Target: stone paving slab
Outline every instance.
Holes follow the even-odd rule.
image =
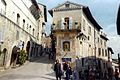
[[[41,57],[35,61],[30,62],[26,64],[25,65],[18,68],[12,69],[11,69],[5,73],[1,75],[0,76],[0,80],[56,80],[55,77],[55,76],[54,72],[52,68],[53,68],[53,62],[48,60],[47,57]]]

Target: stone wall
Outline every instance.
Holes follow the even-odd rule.
[[[0,30],[2,30],[2,34],[1,35],[3,43],[2,45],[1,43],[1,49],[2,51],[5,47],[6,48],[8,53],[7,53],[5,61],[6,61],[5,64],[6,62],[6,67],[9,67],[11,58],[12,50],[13,47],[16,46],[20,47],[20,43],[21,41],[24,42],[24,50],[26,50],[26,46],[28,41],[33,40],[33,41],[37,41],[36,38],[24,30],[16,24],[10,20],[6,17],[0,14]]]

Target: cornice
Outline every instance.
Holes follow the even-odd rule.
[[[83,8],[78,7],[74,7],[72,8],[66,8],[58,9],[54,9],[54,13],[56,11],[66,11],[75,10],[79,10]]]

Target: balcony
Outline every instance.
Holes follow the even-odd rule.
[[[108,40],[107,35],[101,31],[100,30],[100,35],[103,39]]]
[[[0,14],[4,15],[5,17],[6,13],[3,9],[2,9],[0,9]]]
[[[59,20],[57,23],[53,23],[51,26],[51,30],[54,31],[70,31],[74,30],[81,31],[81,23],[79,22],[75,22],[75,21],[71,23],[67,24],[66,22],[61,23]]]

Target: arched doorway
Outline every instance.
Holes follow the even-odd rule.
[[[27,44],[26,49],[27,55],[27,59],[28,59],[30,47],[30,41],[28,41]]]
[[[11,60],[10,65],[14,67],[16,66],[17,58],[18,60],[18,55],[20,51],[20,50],[21,49],[16,46],[14,46],[12,50]]]
[[[3,50],[3,56],[4,54],[3,59],[3,66],[5,66],[6,61],[7,49],[5,47]]]

